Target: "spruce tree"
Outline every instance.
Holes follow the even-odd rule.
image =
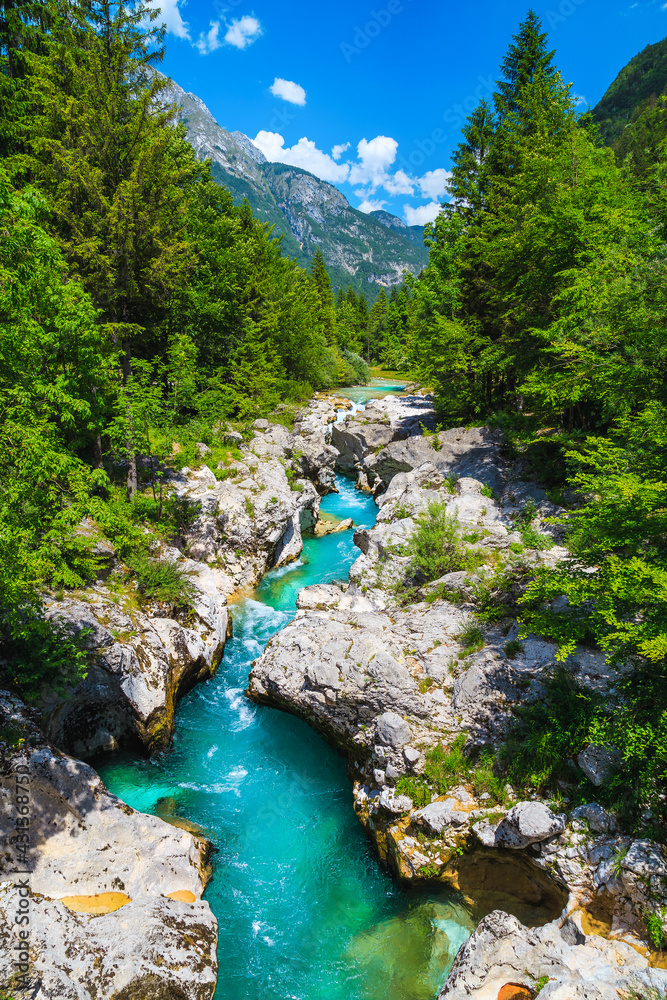
[[[519,32],[515,35],[501,66],[503,78],[495,83],[498,89],[494,96],[494,103],[498,124],[502,124],[508,115],[521,112],[520,96],[539,79],[551,80],[555,75],[557,70],[553,64],[554,51],[547,50],[547,33],[541,31],[542,23],[535,11],[530,9],[527,14],[526,19],[519,27]]]
[[[487,157],[491,149],[495,132],[495,123],[493,110],[488,101],[482,100],[477,108],[467,120],[463,128],[463,140],[458,146],[453,155],[452,175],[448,185],[448,190],[455,208],[471,218],[482,209],[484,202]]]
[[[161,54],[162,31],[149,27],[158,13],[147,7],[109,0],[96,0],[82,9],[73,5],[51,28],[49,54],[32,60],[32,99],[37,102],[36,113],[25,118],[25,139],[30,153],[29,162],[38,183],[49,194],[56,233],[64,253],[99,307],[112,339],[122,348],[124,381],[130,377],[133,346],[146,328],[164,310],[194,262],[194,251],[186,239],[187,187],[201,175],[192,150],[174,125],[174,110],[160,97],[167,81],[153,69]],[[136,454],[131,455],[128,464],[128,496],[137,489]]]
[[[318,320],[327,342],[333,348],[336,344],[336,309],[330,280],[322,250],[318,246],[311,265],[311,275],[317,290],[320,305],[319,309]]]

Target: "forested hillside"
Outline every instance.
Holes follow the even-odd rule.
[[[175,445],[188,455],[196,442],[210,442],[230,418],[238,427],[270,408],[307,399],[315,390],[368,377],[364,362],[338,345],[333,294],[321,253],[307,272],[282,253],[268,226],[212,179],[209,165],[198,161],[168,98],[165,78],[153,72],[161,57],[162,34],[149,8],[108,0],[3,4],[0,26],[0,214],[0,621],[5,651],[38,673],[77,658],[41,621],[42,589],[80,586],[96,575],[90,543],[78,527],[87,516],[129,556],[147,558],[152,534],[186,515],[162,496],[161,473]]]
[[[564,660],[579,642],[600,644],[623,670],[617,677],[625,708],[614,713],[554,675],[553,701],[528,720],[516,776],[523,766],[535,787],[562,770],[581,740],[618,746],[624,764],[606,794],[630,809],[664,820],[667,785],[667,310],[667,148],[660,116],[647,125],[653,155],[640,161],[631,156],[619,164],[612,150],[602,148],[590,115],[578,115],[569,87],[562,80],[537,16],[531,11],[508,51],[492,102],[482,101],[469,118],[455,154],[449,204],[425,234],[431,257],[425,272],[406,289],[407,330],[401,344],[415,372],[434,387],[443,425],[489,423],[504,428],[508,450],[525,461],[555,499],[571,506],[564,525],[571,556],[559,569],[538,571],[521,602],[524,629],[557,639]]]
[[[599,124],[601,136],[606,145],[614,145],[621,137],[624,130],[629,123],[633,122],[667,90],[667,38],[657,43],[647,46],[622,69],[592,113],[595,121]]]
[[[237,205],[246,198],[259,219],[275,226],[274,235],[283,237],[282,251],[305,267],[310,267],[318,250],[322,251],[333,286],[351,289],[375,302],[380,288],[400,285],[405,271],[417,276],[427,261],[422,227],[408,227],[388,212],[365,214],[353,208],[338,189],[300,168],[267,161],[263,153],[241,132],[230,133],[220,126],[200,99],[183,91],[175,82],[168,82],[165,92],[178,109],[178,116],[199,159],[210,159],[212,178],[229,190]]]

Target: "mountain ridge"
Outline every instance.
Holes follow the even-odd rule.
[[[416,276],[427,263],[428,253],[424,245],[422,227],[409,227],[390,213],[365,214],[354,208],[337,188],[301,168],[272,162],[240,131],[230,132],[219,125],[206,105],[197,95],[186,92],[170,79],[164,92],[167,100],[179,108],[178,119],[186,128],[187,137],[199,159],[210,159],[213,179],[230,190],[236,204],[247,199],[258,217],[273,227],[276,235],[282,237],[284,251],[307,268],[319,246],[322,250],[334,288],[350,286],[374,300],[381,287],[390,288],[402,282],[405,270]]]

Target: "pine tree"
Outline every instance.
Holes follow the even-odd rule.
[[[542,23],[535,11],[530,9],[516,36],[515,35],[501,66],[503,78],[497,82],[497,91],[494,95],[494,103],[498,125],[502,125],[508,115],[521,113],[520,96],[540,79],[551,80],[557,72],[553,64],[554,51],[547,50],[547,33],[541,31]]]
[[[336,309],[330,280],[322,250],[318,246],[311,265],[311,275],[316,287],[320,302],[318,318],[327,343],[334,348],[336,344]]]
[[[478,107],[467,120],[462,130],[464,139],[458,146],[453,155],[452,175],[448,185],[448,192],[456,209],[472,219],[484,206],[486,167],[487,158],[491,149],[496,128],[492,107],[486,100],[482,100]]]
[[[124,1],[97,0],[84,10],[73,8],[52,26],[48,56],[33,59],[32,98],[39,102],[36,113],[25,120],[25,135],[30,154],[30,165],[40,186],[50,195],[55,230],[65,254],[99,307],[113,340],[123,347],[123,380],[130,378],[133,343],[166,306],[194,262],[194,252],[186,237],[187,189],[200,175],[200,169],[180,130],[173,128],[174,110],[159,97],[167,81],[152,68],[161,57],[162,31],[144,27],[157,17],[157,12],[141,5],[131,6]],[[128,464],[128,495],[137,489],[136,458]]]

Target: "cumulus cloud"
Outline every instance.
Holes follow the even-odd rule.
[[[274,96],[279,97],[288,102],[301,106],[305,106],[306,102],[306,92],[304,88],[293,81],[289,81],[281,78],[276,78],[270,89]]]
[[[206,33],[202,32],[196,42],[196,46],[202,56],[208,54],[216,50],[221,46],[221,42],[219,38],[220,24],[219,20],[210,22],[210,30]]]
[[[434,222],[441,210],[441,206],[439,202],[434,201],[426,205],[415,208],[406,204],[404,208],[405,219],[408,226],[422,226],[429,222]]]
[[[383,209],[387,203],[386,200],[378,200],[366,199],[358,206],[358,210],[366,214]]]
[[[341,183],[348,179],[349,173],[349,165],[336,163],[333,158],[316,147],[315,143],[305,137],[301,138],[294,146],[285,148],[285,139],[281,134],[264,131],[260,131],[253,141],[256,146],[261,150],[270,162],[280,162],[305,169],[321,179],[333,183]]]
[[[225,42],[239,49],[243,49],[258,39],[262,33],[262,29],[261,24],[258,19],[252,16],[247,15],[231,22],[225,35]]]
[[[352,165],[350,173],[350,180],[352,184],[358,184],[367,188],[368,194],[372,194],[383,185],[388,176],[388,170],[395,161],[398,147],[397,141],[393,138],[380,135],[371,140],[363,139],[358,143],[357,148],[359,163]]]
[[[161,23],[164,23],[168,32],[179,38],[190,40],[189,24],[183,20],[179,5],[182,0],[149,0],[148,6],[160,12],[161,18]]]
[[[348,142],[347,143],[336,145],[332,148],[332,156],[334,160],[338,161],[343,154],[350,148],[351,144],[352,143]]]
[[[452,174],[443,168],[439,168],[428,172],[419,178],[418,183],[421,193],[425,198],[429,198],[433,201],[442,197],[445,193],[447,184]]]

